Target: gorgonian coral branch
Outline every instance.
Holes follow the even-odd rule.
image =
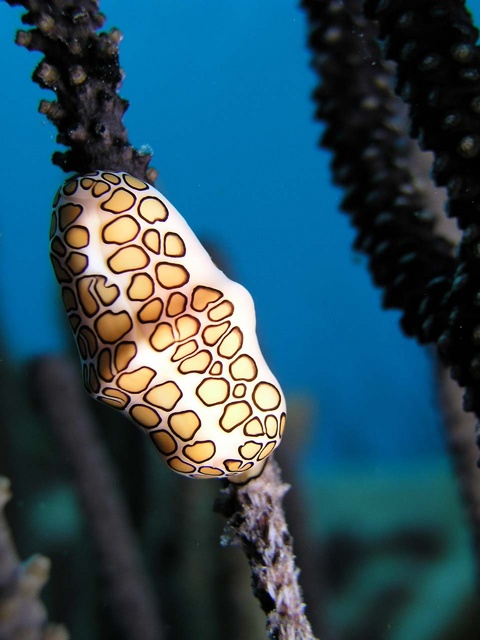
[[[322,77],[322,84],[314,95],[319,104],[317,115],[328,123],[322,143],[334,150],[333,168],[336,181],[349,189],[343,204],[360,232],[355,246],[368,254],[375,283],[385,288],[384,304],[403,310],[402,325],[407,334],[416,336],[421,342],[436,342],[441,355],[460,384],[466,386],[465,407],[480,416],[480,296],[476,283],[480,274],[480,226],[474,222],[479,207],[477,178],[480,167],[480,54],[473,43],[477,33],[460,3],[405,2],[382,2],[378,11],[384,36],[388,28],[387,49],[398,61],[399,86],[403,95],[412,103],[413,133],[419,134],[421,143],[436,153],[434,171],[438,184],[447,186],[449,197],[448,212],[459,217],[460,226],[465,229],[457,258],[452,257],[450,245],[432,233],[432,220],[426,217],[421,194],[409,169],[403,132],[398,130],[399,102],[391,93],[392,72],[384,61],[375,39],[377,30],[361,15],[359,0],[326,3],[318,0],[305,0],[311,26],[310,45],[314,52],[314,66]],[[372,11],[375,3],[368,3]]]
[[[402,326],[407,334],[414,335],[423,343],[436,340],[445,326],[446,319],[442,304],[443,296],[450,286],[456,262],[451,253],[451,246],[443,239],[433,235],[433,216],[425,209],[422,194],[408,165],[410,152],[401,123],[403,104],[392,92],[393,68],[384,62],[375,39],[375,30],[361,14],[359,0],[326,2],[322,0],[304,0],[303,5],[307,12],[310,26],[309,43],[314,55],[312,64],[322,80],[313,96],[318,104],[316,117],[326,122],[326,128],[321,143],[333,151],[333,173],[335,182],[348,190],[341,207],[350,214],[358,233],[355,247],[367,254],[375,283],[384,288],[384,306],[403,310]]]
[[[116,28],[107,33],[98,33],[105,20],[95,0],[83,0],[80,4],[65,0],[54,0],[50,2],[39,0],[6,0],[8,4],[24,6],[29,11],[21,18],[25,24],[35,26],[30,30],[17,32],[17,43],[31,50],[43,52],[44,56],[33,74],[33,78],[41,87],[55,91],[56,100],[40,102],[40,110],[58,129],[57,141],[69,148],[64,152],[55,152],[52,161],[68,173],[72,171],[83,173],[100,168],[127,171],[137,177],[153,182],[156,177],[156,171],[147,167],[152,155],[135,150],[128,140],[127,131],[123,123],[123,116],[129,103],[118,95],[123,76],[119,63],[118,46],[122,35]]]
[[[267,617],[267,625],[268,637],[272,640],[315,640],[310,624],[305,615],[305,607],[298,581],[298,570],[295,565],[292,544],[281,503],[288,486],[282,483],[279,466],[270,458],[262,475],[242,487],[230,484],[222,493],[216,505],[216,510],[229,518],[223,540],[224,545],[232,544],[240,546],[249,560],[252,576],[253,591]]]
[[[348,190],[342,204],[358,230],[356,247],[367,254],[374,281],[385,289],[383,304],[403,310],[402,328],[421,342],[434,342],[458,381],[467,387],[467,409],[480,413],[480,357],[475,341],[480,342],[479,295],[474,285],[478,264],[480,227],[471,222],[475,208],[480,206],[475,199],[478,188],[470,184],[478,174],[475,147],[475,114],[480,98],[480,87],[475,85],[480,69],[474,70],[478,52],[473,46],[476,31],[462,13],[445,11],[448,2],[383,2],[378,4],[381,27],[387,38],[388,50],[405,59],[398,69],[399,85],[403,95],[414,103],[413,133],[421,133],[422,144],[438,153],[435,165],[439,184],[447,184],[450,198],[449,212],[463,215],[461,225],[466,228],[458,257],[454,257],[449,243],[434,234],[433,219],[425,209],[426,196],[418,187],[410,162],[407,122],[401,100],[393,94],[395,68],[383,59],[376,27],[362,15],[360,0],[330,1],[304,0],[310,23],[309,43],[314,53],[313,65],[322,80],[314,96],[318,104],[317,117],[327,124],[322,144],[332,149],[334,181]],[[472,526],[477,555],[480,559],[480,514],[469,446],[452,446],[451,450]],[[449,441],[458,442],[458,435],[450,432]],[[458,205],[470,198],[469,209]],[[448,64],[439,63],[449,57]]]
[[[413,135],[418,137],[421,145],[435,153],[433,175],[438,185],[447,186],[448,198],[447,213],[456,217],[460,228],[464,230],[458,253],[459,261],[455,276],[455,285],[450,292],[446,305],[449,311],[448,322],[439,340],[440,351],[446,361],[454,365],[452,372],[460,385],[468,387],[464,399],[465,407],[480,416],[480,292],[478,284],[480,273],[480,227],[478,220],[480,209],[480,186],[478,180],[480,169],[480,48],[475,45],[478,35],[463,1],[446,0],[440,3],[429,0],[388,1],[376,2],[372,0],[365,4],[368,15],[378,19],[381,37],[386,41],[386,54],[397,62],[397,89],[410,107]]]

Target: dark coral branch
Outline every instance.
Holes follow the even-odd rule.
[[[140,178],[153,182],[156,177],[156,171],[147,167],[152,155],[136,150],[130,143],[122,120],[129,103],[118,95],[123,76],[119,63],[118,46],[122,36],[116,28],[107,33],[97,33],[106,19],[98,10],[98,3],[94,0],[84,0],[80,3],[73,3],[68,0],[54,0],[50,2],[39,0],[6,0],[11,5],[23,5],[28,11],[21,20],[26,24],[35,26],[30,31],[18,31],[17,43],[29,49],[42,52],[44,56],[33,74],[33,80],[42,87],[56,92],[56,100],[40,102],[40,110],[58,129],[57,141],[69,148],[64,152],[55,152],[52,161],[66,171],[84,173],[101,168],[126,171]]]
[[[288,486],[282,483],[279,467],[271,457],[262,475],[243,486],[230,484],[222,493],[216,504],[216,510],[229,518],[223,540],[223,545],[234,544],[241,546],[249,561],[252,574],[253,591],[267,617],[267,631],[271,640],[315,640],[304,611],[305,607],[298,581],[298,570],[295,565],[291,539],[285,519],[281,503]]]
[[[384,304],[402,309],[404,331],[423,342],[436,342],[442,357],[461,386],[466,386],[465,407],[480,416],[480,294],[477,284],[480,276],[480,227],[474,220],[480,207],[478,179],[480,164],[480,53],[472,43],[477,32],[467,20],[468,14],[453,2],[382,2],[378,14],[385,38],[388,29],[388,50],[399,62],[398,73],[401,92],[414,104],[414,133],[419,133],[423,145],[436,153],[435,174],[440,185],[446,184],[449,197],[449,212],[459,216],[460,226],[465,229],[457,258],[452,257],[448,243],[433,234],[431,220],[425,217],[421,195],[408,168],[403,131],[398,130],[399,101],[390,92],[392,77],[375,40],[376,30],[361,16],[359,0],[334,1],[304,0],[311,24],[310,45],[314,52],[314,65],[324,81],[314,95],[319,103],[317,115],[328,123],[322,144],[333,148],[335,155],[333,165],[336,182],[349,188],[343,205],[360,231],[356,246],[368,254],[375,282],[385,288]]]
[[[359,231],[355,247],[368,255],[370,267],[375,283],[384,288],[384,306],[403,310],[402,325],[407,334],[414,335],[422,342],[436,340],[445,326],[446,319],[442,304],[444,294],[449,289],[456,264],[449,243],[433,234],[433,215],[425,210],[422,195],[408,166],[410,152],[402,125],[403,105],[392,93],[393,68],[382,60],[381,52],[375,38],[375,30],[360,13],[360,0],[335,1],[304,0],[303,5],[308,14],[310,27],[309,44],[314,54],[312,65],[321,77],[321,83],[313,95],[318,105],[316,117],[327,122],[322,144],[334,151],[333,168],[334,181],[348,190],[341,207],[351,215],[352,222]]]
[[[4,515],[4,508],[11,496],[9,479],[0,476],[0,639],[5,640],[14,640],[18,638],[28,638],[32,640],[68,640],[69,634],[65,627],[61,625],[49,624],[46,610],[39,597],[40,592],[48,580],[50,565],[48,558],[40,555],[35,555],[21,563],[17,554],[11,533]]]
[[[477,451],[472,437],[474,422],[474,417],[462,410],[462,390],[451,377],[448,370],[437,359],[437,383],[440,406],[442,411],[446,444],[450,457],[452,466],[455,472],[461,498],[471,527],[478,585],[480,585],[480,487],[477,464],[476,466]],[[438,192],[432,180],[426,180],[423,187],[425,198],[429,201],[437,219],[453,242],[458,243],[459,229],[451,226],[452,220],[442,214],[444,198],[438,198]],[[433,154],[421,153],[417,146],[412,157],[412,168],[418,173],[422,172],[422,163]]]
[[[458,252],[459,262],[455,276],[455,284],[447,300],[448,322],[439,341],[440,352],[446,362],[453,365],[452,374],[461,386],[467,387],[464,399],[466,409],[480,415],[480,293],[478,285],[480,274],[480,227],[478,220],[480,209],[480,186],[478,180],[480,169],[480,48],[475,45],[478,35],[462,0],[446,0],[442,3],[423,0],[391,1],[386,0],[379,3],[371,0],[365,4],[369,15],[378,19],[381,37],[385,39],[387,55],[396,61],[398,68],[397,89],[410,106],[412,125],[412,135],[417,136],[423,148],[432,150],[435,155],[433,175],[438,185],[446,185],[448,194],[447,213],[456,217],[459,225],[464,231]]]
[[[349,190],[342,204],[359,230],[356,247],[368,254],[374,281],[385,288],[384,304],[403,310],[402,325],[406,333],[414,336],[421,342],[435,342],[443,359],[452,367],[452,374],[461,385],[467,385],[466,408],[480,414],[480,355],[476,341],[480,344],[480,296],[475,284],[478,267],[480,227],[470,223],[472,212],[479,204],[468,184],[471,176],[478,175],[476,156],[468,140],[474,116],[475,95],[480,96],[480,84],[476,90],[473,83],[475,55],[472,43],[476,31],[455,13],[444,13],[450,2],[380,2],[378,12],[382,30],[390,29],[387,49],[405,56],[405,64],[398,67],[401,92],[415,104],[414,132],[421,132],[421,142],[438,153],[435,165],[440,184],[447,184],[450,198],[449,211],[459,211],[458,202],[472,198],[462,224],[466,228],[458,257],[453,257],[449,244],[435,235],[431,217],[425,217],[424,202],[433,199],[418,188],[407,140],[408,127],[400,99],[393,95],[394,69],[382,59],[375,26],[362,16],[360,0],[330,1],[304,0],[311,27],[309,43],[314,53],[313,63],[323,82],[314,95],[319,104],[317,116],[326,121],[327,127],[322,143],[334,151],[333,171],[336,182]],[[458,434],[452,420],[447,438],[472,526],[478,565],[480,565],[480,511],[478,507],[478,478],[471,467],[472,450]],[[446,55],[455,61],[445,67],[436,63]],[[448,166],[454,169],[451,182],[445,181]],[[430,36],[437,43],[437,49],[425,44]],[[470,111],[462,107],[462,95]],[[441,35],[442,28],[452,32]],[[435,106],[441,103],[440,113]]]
[[[137,542],[122,499],[117,490],[118,483],[113,468],[96,432],[93,418],[86,404],[87,398],[83,392],[81,382],[72,365],[64,359],[45,356],[36,360],[31,369],[31,379],[32,393],[37,402],[39,413],[51,427],[72,467],[73,471],[106,582],[114,616],[125,637],[130,639],[160,640],[164,635],[154,596],[142,569]]]
[[[366,0],[365,5],[367,16],[378,19],[380,36],[385,42],[386,55],[397,62],[397,77],[396,90],[409,105],[413,136],[419,139],[421,147],[435,152],[433,174],[437,184],[447,187],[449,198],[447,210],[450,216],[456,216],[460,227],[464,229],[477,220],[480,213],[480,188],[477,177],[480,170],[480,48],[475,45],[478,35],[463,0],[445,0],[441,2],[429,0],[384,1]]]
[[[472,526],[473,540],[473,545],[476,555],[476,562],[477,582],[480,586],[480,485],[476,460],[476,450],[472,442],[473,420],[472,416],[462,411],[461,406],[461,391],[442,366],[438,366],[437,375],[441,409],[444,417],[445,429],[445,437],[463,501],[466,508],[468,518]]]

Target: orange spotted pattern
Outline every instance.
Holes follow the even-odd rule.
[[[170,468],[179,473],[194,478],[228,478],[234,482],[243,482],[260,474],[268,457],[281,440],[286,420],[285,400],[278,383],[269,369],[260,351],[255,331],[255,311],[250,294],[240,285],[227,278],[216,266],[180,214],[159,192],[146,183],[125,173],[99,171],[69,179],[58,192],[54,202],[51,231],[51,259],[81,358],[85,388],[94,398],[122,411],[147,434]]]

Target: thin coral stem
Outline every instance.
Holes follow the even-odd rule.
[[[314,640],[312,629],[306,615],[301,591],[298,581],[299,571],[295,564],[292,542],[281,503],[284,495],[289,487],[281,481],[280,468],[274,460],[270,459],[264,471],[260,477],[243,486],[230,484],[222,493],[216,504],[216,510],[228,518],[223,541],[224,545],[239,545],[249,560],[252,576],[253,591],[267,617],[267,629],[270,640]]]

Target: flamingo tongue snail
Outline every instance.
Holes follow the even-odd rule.
[[[85,387],[94,398],[123,412],[148,435],[169,467],[176,472],[194,478],[224,478],[241,483],[259,475],[268,457],[281,440],[286,420],[285,400],[279,385],[262,356],[255,331],[255,312],[252,298],[245,288],[229,279],[219,270],[183,218],[165,197],[150,185],[126,173],[98,171],[69,179],[58,191],[53,206],[51,233],[51,258],[81,359]]]

